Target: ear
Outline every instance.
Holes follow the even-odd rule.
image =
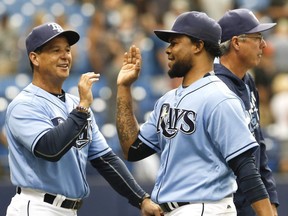
[[[194,43],[196,48],[195,48],[194,52],[195,54],[201,52],[203,50],[204,46],[204,42],[200,40],[198,43]]]
[[[242,39],[236,36],[233,36],[231,40],[231,45],[235,50],[239,50],[240,49],[240,45],[239,41]]]
[[[38,54],[34,52],[30,52],[29,55],[29,57],[30,61],[34,64],[32,65],[39,66],[39,61]]]

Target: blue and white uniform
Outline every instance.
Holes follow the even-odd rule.
[[[92,98],[91,85],[98,80],[98,75],[92,72],[83,74],[80,79],[78,89],[82,100],[70,94],[61,89],[61,94],[55,94],[45,91],[46,80],[48,86],[54,85],[55,77],[51,80],[47,80],[47,76],[41,77],[46,72],[51,76],[53,68],[56,73],[63,73],[68,76],[72,60],[70,47],[78,41],[80,37],[77,32],[70,30],[64,31],[61,26],[56,23],[45,23],[34,28],[25,40],[26,47],[33,73],[33,83],[29,84],[8,106],[5,125],[9,150],[9,163],[11,175],[11,180],[17,189],[7,209],[6,216],[76,216],[84,198],[88,196],[90,191],[86,178],[86,168],[87,160],[103,176],[116,192],[128,199],[131,205],[140,208],[142,201],[149,196],[137,183],[123,162],[112,150],[99,130],[92,112],[86,107],[81,106],[81,102],[86,101],[89,105]],[[54,93],[62,88],[63,77],[58,77],[56,85],[53,89]],[[83,81],[88,83],[86,95],[82,94],[81,87]],[[36,65],[32,57],[36,54],[38,60]],[[39,63],[46,62],[43,65]]]
[[[68,216],[77,215],[77,211],[81,206],[82,200],[89,195],[90,190],[86,177],[86,165],[89,160],[92,165],[108,182],[119,194],[127,198],[132,206],[140,208],[139,203],[148,195],[137,183],[123,162],[118,156],[114,154],[101,133],[94,118],[93,113],[90,115],[78,112],[75,108],[79,103],[79,99],[71,94],[67,94],[60,95],[66,99],[62,100],[38,87],[30,83],[10,104],[7,110],[6,125],[7,136],[9,147],[9,162],[11,174],[11,181],[17,188],[17,192],[7,209],[7,215],[11,216],[22,215]],[[58,151],[53,151],[55,147]]]
[[[227,162],[246,151],[258,147],[258,145],[248,128],[249,116],[245,116],[245,108],[243,104],[235,94],[229,90],[225,84],[215,76],[207,76],[197,81],[185,88],[181,86],[175,90],[171,90],[158,100],[148,120],[140,127],[139,139],[144,143],[157,152],[161,154],[161,164],[151,198],[158,203],[173,202],[191,202],[196,203],[203,202],[218,201],[234,193],[237,189],[235,177]]]
[[[55,194],[59,194],[72,198],[83,198],[89,196],[89,188],[86,179],[86,165],[87,161],[101,156],[107,153],[111,150],[97,126],[93,115],[88,120],[88,127],[74,140],[75,144],[58,162],[52,162],[39,158],[34,155],[34,149],[37,142],[44,134],[54,127],[60,124],[78,104],[79,99],[71,94],[65,94],[66,99],[65,103],[53,95],[32,84],[30,84],[12,101],[7,110],[6,129],[9,142],[9,162],[11,174],[11,180],[14,185],[25,188],[33,188]],[[65,136],[63,134],[58,136]]]

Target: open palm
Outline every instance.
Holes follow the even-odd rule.
[[[130,86],[132,83],[136,81],[140,73],[141,65],[141,56],[140,49],[133,45],[133,46],[130,47],[129,51],[124,54],[124,58],[122,67],[118,75],[117,84],[120,85]]]

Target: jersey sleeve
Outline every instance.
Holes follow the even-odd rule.
[[[92,160],[99,157],[104,155],[111,151],[113,151],[112,150],[106,141],[105,137],[103,135],[99,129],[98,124],[97,126],[96,121],[92,112],[91,115],[91,135],[90,135],[92,140],[91,141],[91,145],[89,146],[88,159],[88,160]]]
[[[138,138],[145,144],[154,150],[159,153],[161,149],[160,148],[159,137],[159,133],[157,133],[157,115],[156,117],[157,110],[157,106],[158,102],[156,102],[154,109],[150,114],[148,119],[145,123],[141,125],[140,130],[140,132]]]
[[[41,111],[41,109],[34,104],[29,103],[19,103],[12,108],[12,112],[7,113],[7,120],[9,123],[9,129],[15,138],[19,140],[19,143],[22,143],[29,151],[33,152],[36,143],[47,131],[53,127],[53,125],[51,121],[45,113]]]
[[[214,109],[209,117],[207,125],[207,130],[211,138],[214,142],[216,147],[225,159],[227,162],[233,158],[248,150],[259,146],[250,131],[248,125],[249,121],[249,117],[246,113],[240,101],[240,100],[236,99],[227,99],[218,104]]]

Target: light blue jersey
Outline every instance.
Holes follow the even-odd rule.
[[[141,141],[161,154],[161,164],[152,194],[152,199],[158,203],[173,202],[194,202],[217,201],[236,191],[237,186],[233,172],[227,164],[228,161],[239,155],[247,150],[258,146],[248,127],[249,119],[249,115],[245,116],[245,109],[241,101],[235,94],[230,91],[224,83],[214,76],[209,76],[199,80],[186,88],[181,87],[170,91],[158,100],[148,120],[141,127],[139,137]]]
[[[66,102],[63,102],[53,95],[32,84],[30,84],[11,102],[7,110],[6,125],[7,137],[9,144],[9,162],[11,174],[11,181],[16,186],[38,189],[54,194],[61,194],[67,197],[74,198],[83,198],[89,196],[89,187],[86,178],[86,166],[87,160],[91,160],[101,156],[111,151],[103,136],[99,130],[92,112],[89,120],[88,118],[88,127],[79,136],[76,140],[75,145],[57,162],[52,162],[36,157],[33,152],[37,142],[45,133],[65,120],[71,111],[78,105],[79,99],[71,94],[65,94]]]

